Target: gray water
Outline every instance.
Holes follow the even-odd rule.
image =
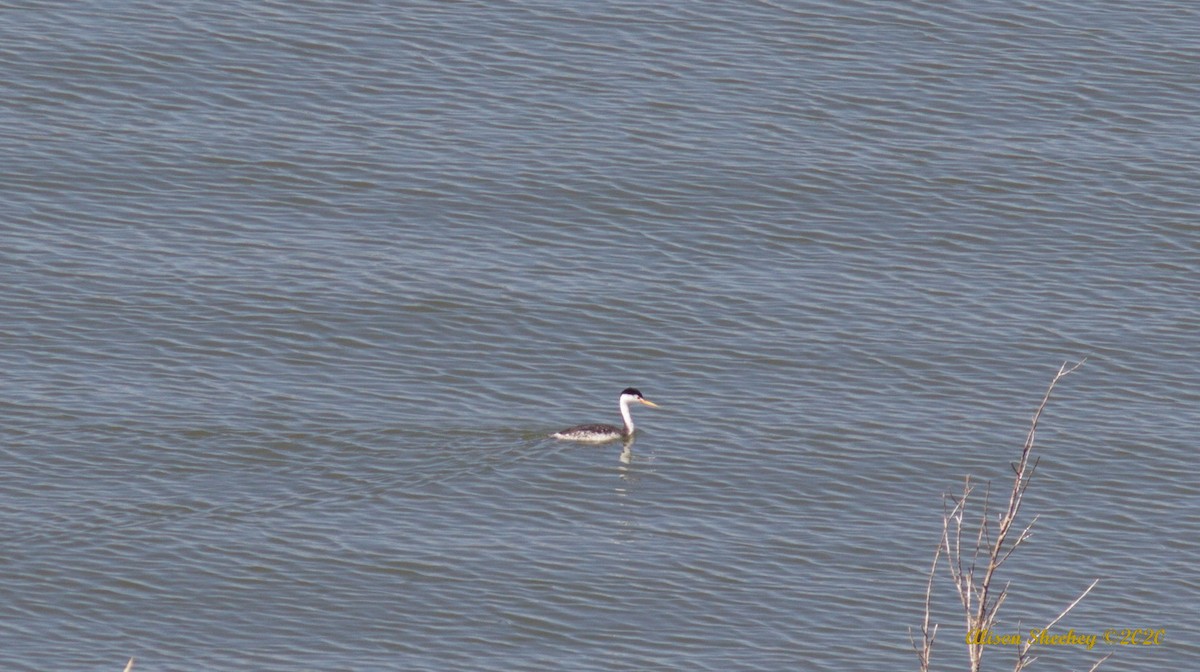
[[[1037,669],[1085,669],[1111,651],[1105,670],[1186,669],[1200,655],[1200,486],[1195,475],[1200,333],[1200,13],[1192,2],[509,3],[19,2],[0,7],[0,465],[0,665],[11,670],[118,670],[134,655],[137,670],[915,670],[908,631],[919,623],[928,568],[941,526],[941,496],[971,474],[1004,490],[1034,409],[1062,362],[1088,360],[1057,387],[1038,434],[1039,465],[1022,520],[1039,516],[1032,539],[1005,566],[1004,633],[1043,625],[1097,577],[1102,581],[1058,630],[1166,629],[1160,646],[1043,647]],[[633,385],[661,407],[634,409],[640,430],[630,452],[545,438],[567,424],[617,420],[616,395]],[[939,669],[963,669],[962,617],[943,574],[935,592]],[[1009,669],[1010,651],[988,648],[992,669]]]

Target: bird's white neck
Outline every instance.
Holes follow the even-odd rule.
[[[625,435],[629,436],[633,434],[635,427],[632,418],[629,406],[630,397],[627,395],[621,395],[619,402],[620,411],[624,422]]]

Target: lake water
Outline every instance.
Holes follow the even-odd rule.
[[[1085,669],[1111,651],[1105,670],[1185,669],[1200,657],[1200,491],[1195,458],[1200,409],[1200,10],[1190,2],[899,3],[127,2],[8,2],[0,11],[0,411],[0,663],[9,670],[118,670],[134,655],[137,670],[915,670],[908,629],[920,623],[925,578],[941,526],[941,497],[970,473],[1004,491],[1034,408],[1062,362],[1088,360],[1057,387],[1038,435],[1039,464],[1022,520],[1040,515],[1032,537],[1001,572],[1013,591],[1001,613],[1004,634],[1043,626],[1095,578],[1102,581],[1057,630],[1166,629],[1159,646],[1042,647],[1039,669]],[[617,421],[616,395],[630,385],[661,406],[635,409],[640,431],[630,450],[553,441],[546,434],[578,422]],[[944,572],[935,591],[938,669],[964,669],[963,621]],[[985,659],[1007,670],[1012,653],[996,645]]]

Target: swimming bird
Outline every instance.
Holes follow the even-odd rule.
[[[625,388],[619,398],[619,406],[621,415],[623,419],[623,427],[619,428],[608,424],[587,424],[575,426],[555,433],[549,436],[557,439],[592,442],[602,442],[631,437],[635,430],[629,407],[630,403],[635,402],[657,408],[657,404],[645,399],[640,391],[634,388]]]

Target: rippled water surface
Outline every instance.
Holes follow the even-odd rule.
[[[1041,461],[1024,510],[1036,533],[1005,567],[1004,633],[1043,625],[1095,578],[1102,581],[1060,629],[1166,628],[1159,647],[1044,647],[1044,669],[1084,669],[1114,651],[1104,670],[1183,669],[1200,655],[1200,487],[1195,476],[1196,427],[1200,426],[1200,134],[1200,13],[1187,2],[765,3],[135,3],[9,3],[0,9],[0,412],[0,661],[7,670],[117,670],[133,655],[139,670],[803,670],[916,669],[907,634],[920,620],[926,574],[941,525],[941,497],[970,473],[1003,491],[1033,411],[1061,362],[1088,360],[1057,387],[1038,436]],[[617,421],[616,394],[630,385],[661,406],[635,409],[640,431],[630,450],[556,442],[545,435],[575,422]],[[962,669],[962,619],[944,575],[935,591],[939,665]],[[1007,669],[1010,653],[996,646],[987,659]]]

